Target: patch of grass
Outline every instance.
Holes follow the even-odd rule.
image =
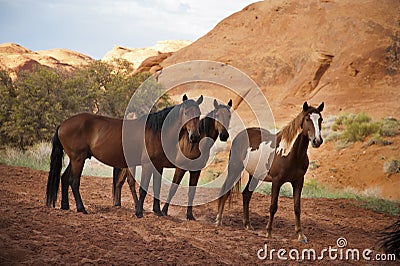
[[[302,198],[318,198],[341,199],[354,199],[356,205],[364,208],[372,210],[377,212],[384,213],[392,215],[396,215],[400,214],[400,203],[378,198],[373,195],[365,195],[358,193],[354,191],[348,190],[343,191],[330,189],[322,185],[315,179],[312,179],[304,184],[302,192]],[[290,184],[284,184],[281,189],[280,196],[287,197],[293,197],[292,189]],[[256,191],[263,194],[270,195],[271,193],[271,183],[264,183],[259,186]]]
[[[256,189],[255,191],[266,195],[271,195],[271,193],[272,183],[268,182],[262,182]],[[279,195],[282,197],[293,197],[293,191],[292,187],[289,183],[285,183],[287,184],[282,185]]]
[[[359,205],[360,206],[364,208],[372,210],[377,212],[389,214],[395,216],[396,216],[400,214],[400,207],[399,203],[394,202],[374,197],[370,196],[372,197],[362,197],[357,201]]]
[[[37,170],[44,170],[48,171],[50,162],[51,145],[49,143],[41,142],[34,145],[24,152],[18,148],[7,146],[0,150],[0,163],[8,165],[19,166],[31,168]]]
[[[370,144],[389,145],[392,143],[382,138],[385,137],[390,137],[399,134],[400,130],[400,122],[393,118],[386,118],[380,121],[373,121],[366,113],[350,114],[343,113],[336,117],[334,121],[330,126],[326,138],[325,136],[326,141],[333,141],[337,143],[336,148],[339,149],[346,148],[349,143],[360,141],[364,141],[366,137],[372,136]]]
[[[309,169],[312,170],[314,170],[320,167],[320,165],[318,161],[314,160],[310,161],[309,165]]]
[[[29,147],[24,151],[15,147],[9,146],[4,147],[0,149],[0,163],[7,165],[18,166],[30,168],[36,170],[40,170],[49,171],[51,150],[52,148],[51,143],[43,142],[39,143]],[[83,170],[83,175],[92,176],[99,176],[112,177],[112,168],[101,163],[94,159],[86,160],[85,166]],[[64,162],[63,160],[64,169],[69,162],[68,156],[64,156]]]
[[[218,178],[222,173],[221,171],[218,171],[214,169],[210,168],[205,170],[203,175],[199,180],[199,185],[206,184],[211,182]]]

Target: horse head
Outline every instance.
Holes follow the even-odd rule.
[[[321,103],[317,108],[310,106],[309,106],[306,101],[303,105],[303,113],[304,115],[302,125],[303,134],[308,137],[308,138],[311,143],[312,147],[317,148],[323,143],[323,140],[321,136],[321,126],[323,119],[321,113],[323,111],[324,107],[324,102]]]
[[[214,108],[215,108],[213,113],[214,125],[215,128],[218,132],[220,140],[226,142],[229,137],[228,129],[230,124],[231,116],[231,114],[232,100],[229,101],[227,105],[219,104],[218,104],[217,100],[214,99]]]
[[[188,132],[188,139],[190,143],[196,143],[200,141],[199,122],[201,112],[199,106],[203,100],[202,94],[196,101],[188,98],[185,93],[182,100],[183,102],[180,111],[180,115],[183,126],[181,127]]]

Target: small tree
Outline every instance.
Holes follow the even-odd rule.
[[[8,71],[1,69],[0,72],[0,129],[0,144],[4,144],[10,141],[5,129],[4,124],[8,121],[10,121],[11,112],[15,99],[16,95],[13,83]]]
[[[7,135],[23,149],[26,145],[31,145],[40,140],[46,139],[50,139],[53,133],[55,128],[64,117],[64,110],[61,99],[65,98],[62,86],[62,77],[59,73],[46,67],[38,67],[32,72],[22,72],[15,84],[16,97],[12,107],[9,119],[4,125]]]

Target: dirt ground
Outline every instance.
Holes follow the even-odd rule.
[[[294,228],[294,219],[292,198],[281,198],[273,229],[273,239],[265,239],[265,228],[270,197],[255,193],[251,203],[251,217],[255,231],[247,231],[242,228],[241,199],[234,200],[232,206],[226,208],[223,227],[216,227],[213,223],[216,213],[216,202],[194,207],[194,211],[197,221],[185,221],[185,207],[170,206],[170,217],[157,217],[151,212],[152,200],[150,196],[146,202],[144,218],[138,220],[134,215],[133,204],[126,184],[123,189],[122,208],[112,207],[111,188],[112,178],[82,177],[81,193],[89,214],[76,213],[74,200],[70,198],[71,210],[67,211],[60,210],[59,200],[55,209],[45,207],[45,191],[48,173],[24,168],[0,165],[0,200],[0,265],[32,265],[63,264],[84,265],[132,265],[136,264],[169,265],[226,265],[269,264],[278,262],[277,249],[285,249],[287,261],[279,261],[289,265],[299,263],[290,259],[288,254],[291,249],[297,249],[301,253],[303,249],[314,249],[318,257],[324,248],[337,248],[338,259],[348,249],[358,249],[360,253],[360,261],[342,259],[330,260],[327,252],[322,261],[314,261],[304,260],[300,262],[306,265],[316,263],[341,265],[346,264],[380,264],[375,261],[364,261],[361,254],[364,249],[372,249],[371,258],[382,252],[378,247],[376,234],[381,229],[395,221],[396,217],[378,213],[360,208],[353,200],[309,199],[302,199],[302,221],[305,233],[309,240],[308,244],[297,243]],[[260,260],[256,253],[266,245],[269,253],[272,249],[276,250],[272,255],[273,259]],[[339,249],[336,242],[339,237],[347,238],[347,246]]]

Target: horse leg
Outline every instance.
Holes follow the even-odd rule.
[[[161,184],[161,180],[163,169],[164,168],[159,168],[161,169],[154,170],[153,173],[153,194],[154,192],[153,201],[153,212],[158,216],[164,216],[163,212],[161,211],[160,202],[160,196]]]
[[[186,171],[180,168],[176,168],[175,171],[172,182],[167,199],[166,203],[164,205],[162,211],[164,215],[168,215],[168,213],[169,205],[174,195],[175,195],[181,181]]]
[[[113,200],[114,206],[121,206],[121,190],[126,178],[125,173],[125,169],[115,168],[113,170]]]
[[[126,175],[130,190],[134,201],[135,207],[135,209],[138,203],[138,199],[136,191],[136,182],[135,177],[134,177],[136,172],[136,168],[127,169],[127,171],[128,171]]]
[[[186,214],[187,220],[196,220],[194,216],[193,215],[193,204],[194,198],[196,191],[197,185],[201,171],[196,171],[192,172],[193,171],[190,172],[189,189],[188,199],[187,216]]]
[[[61,209],[65,210],[69,210],[69,202],[68,191],[70,183],[71,173],[71,163],[69,163],[67,167],[61,177],[61,184],[62,194],[61,205]]]
[[[298,241],[305,243],[307,243],[307,239],[305,235],[303,234],[302,229],[300,217],[301,211],[301,194],[304,181],[304,177],[300,180],[296,182],[292,182],[293,192],[294,207],[295,217],[295,229],[296,233],[298,236]]]
[[[267,229],[267,233],[266,236],[268,237],[272,237],[272,225],[274,217],[275,214],[278,208],[278,202],[279,192],[282,185],[282,182],[280,181],[280,177],[276,178],[275,177],[272,181],[271,203],[270,206],[270,214],[266,228]]]
[[[80,179],[84,164],[84,159],[82,160],[71,160],[72,177],[72,181],[71,186],[76,203],[77,211],[77,212],[81,212],[85,214],[87,214],[87,212],[84,207],[79,190],[80,186]]]
[[[243,201],[243,225],[246,230],[254,230],[254,229],[251,225],[249,217],[249,203],[251,199],[254,190],[259,181],[255,180],[252,175],[249,175],[249,179],[246,186],[243,191],[242,193]]]
[[[145,198],[146,197],[149,184],[152,172],[152,167],[151,163],[149,164],[142,165],[141,181],[140,185],[139,194],[139,198],[138,203],[136,207],[136,215],[139,219],[143,217],[143,206]]]

